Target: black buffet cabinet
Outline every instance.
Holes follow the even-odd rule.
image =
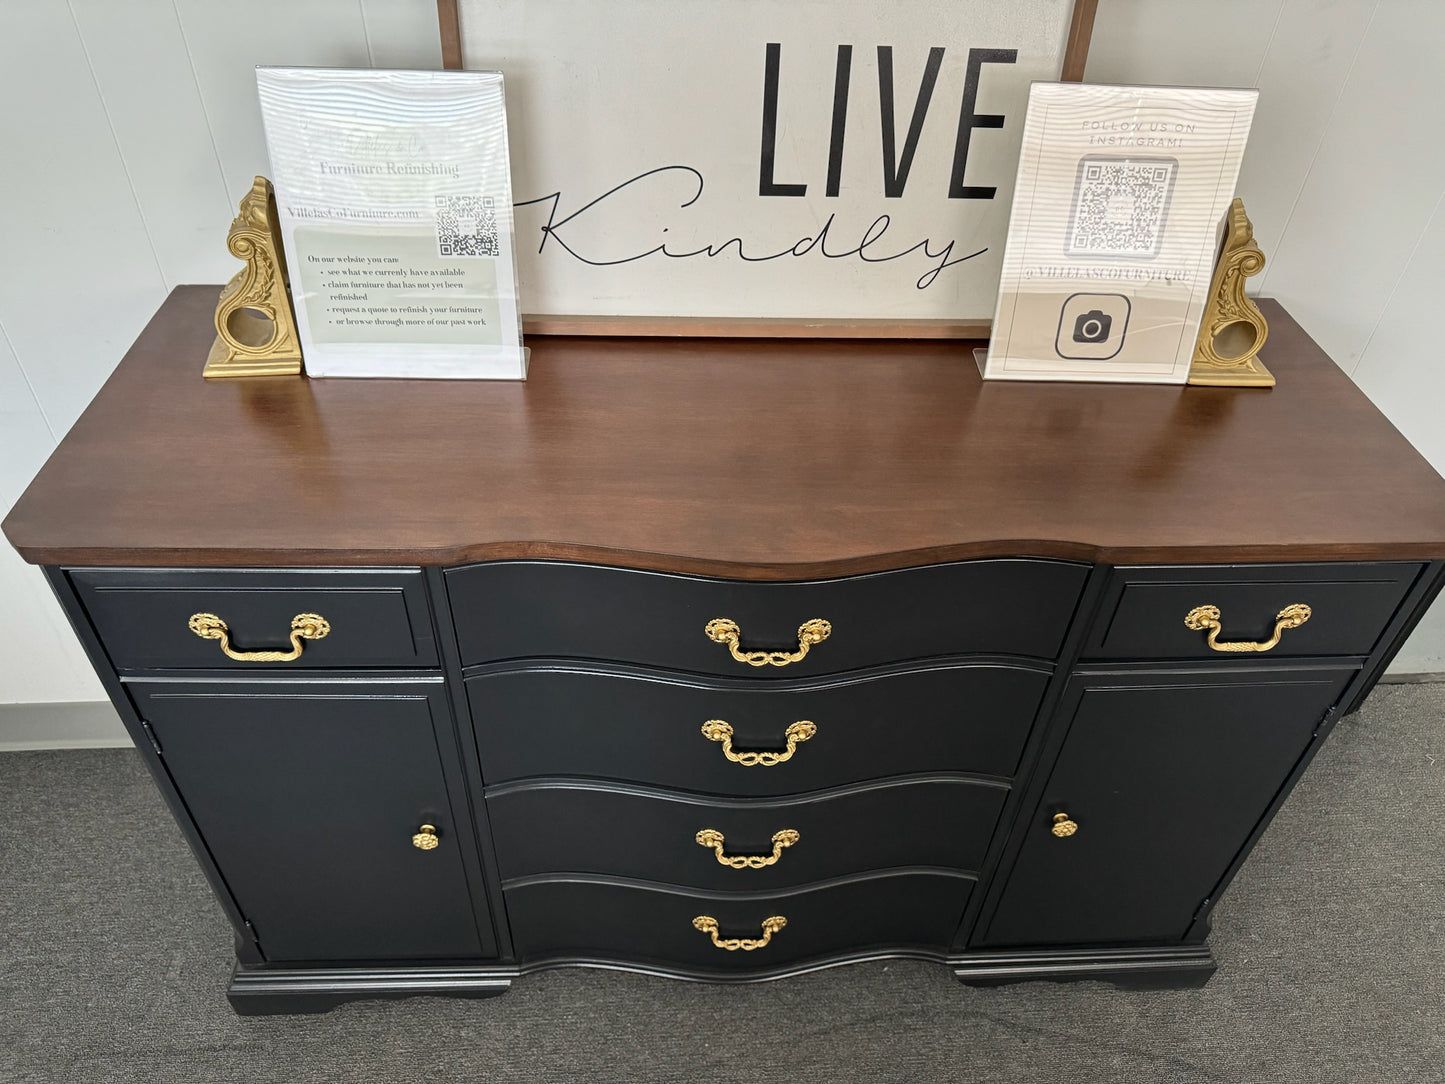
[[[597,964],[692,980],[745,982],[893,955],[935,960],[966,982],[1092,978],[1146,984],[1202,983],[1215,967],[1207,941],[1212,910],[1335,722],[1361,702],[1445,581],[1445,483],[1276,303],[1264,301],[1273,389],[980,382],[967,344],[943,341],[534,337],[527,382],[200,378],[214,331],[215,288],[177,288],[3,523],[10,543],[45,572],[236,932],[230,999],[239,1012],[315,1011],[354,997],[496,994],[539,967]]]
[[[894,954],[939,959],[967,982],[1053,976],[1201,982],[1214,968],[1206,942],[1210,909],[1340,711],[1360,696],[1441,573],[1424,563],[1109,568],[1055,560],[990,558],[809,582],[755,583],[548,561],[502,561],[448,569],[57,569],[50,575],[237,928],[238,965],[229,995],[241,1012],[324,1008],[347,996],[432,992],[497,993],[528,968],[594,961],[707,980],[745,979]],[[1303,604],[1311,615],[1263,652],[1284,609]],[[1216,606],[1222,630],[1185,627],[1196,606]],[[308,614],[325,620],[326,635],[289,637]],[[219,616],[227,636],[218,640],[195,615]]]

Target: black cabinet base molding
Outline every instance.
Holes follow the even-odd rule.
[[[788,966],[729,973],[666,967],[603,957],[557,958],[527,965],[407,967],[293,968],[235,969],[226,995],[238,1014],[253,1015],[325,1012],[352,999],[394,999],[418,996],[491,997],[506,993],[514,982],[534,972],[570,967],[603,968],[673,980],[713,983],[746,983],[771,981],[854,964],[893,959],[916,959],[947,966],[966,986],[990,986],[1023,981],[1104,981],[1131,988],[1184,988],[1204,985],[1217,968],[1207,945],[1123,949],[950,955],[919,950],[858,952],[832,955]]]

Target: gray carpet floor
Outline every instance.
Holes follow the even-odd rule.
[[[320,1016],[241,1018],[222,996],[230,967],[230,932],[134,751],[114,750],[0,754],[0,1082],[113,1082],[587,1081],[754,1081],[1243,1082],[1445,1082],[1445,684],[1380,686],[1360,713],[1343,721],[1216,911],[1213,943],[1222,970],[1202,990],[1134,992],[1092,982],[969,989],[937,965],[905,961],[859,965],[761,985],[707,986],[597,970],[565,969],[525,977],[503,998],[481,1001],[434,998],[352,1003]]]

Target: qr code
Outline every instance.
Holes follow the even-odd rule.
[[[439,256],[500,256],[499,238],[493,198],[473,195],[437,195],[436,200],[436,229]]]
[[[1158,254],[1178,162],[1173,158],[1120,158],[1086,157],[1080,160],[1067,253],[1079,256],[1151,257]]]

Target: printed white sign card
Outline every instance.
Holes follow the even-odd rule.
[[[1031,88],[995,320],[983,372],[987,378],[1182,383],[1187,379],[1220,240],[1220,225],[1231,202],[1258,94],[1248,90],[1039,83]]]
[[[428,72],[260,67],[257,80],[296,317],[307,373],[312,376],[467,378],[524,378],[526,373],[517,290],[508,145],[502,76],[494,72]]]

